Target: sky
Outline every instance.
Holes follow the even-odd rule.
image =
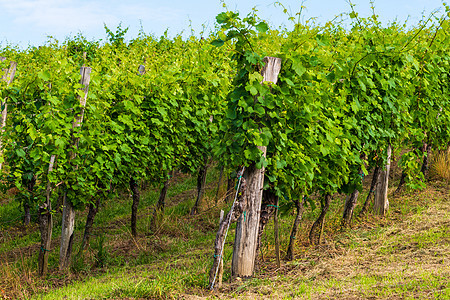
[[[190,35],[193,29],[195,35],[199,36],[202,30],[208,32],[215,28],[215,16],[224,10],[221,0],[168,0],[164,1],[142,0],[111,1],[101,0],[0,0],[0,47],[9,44],[18,45],[23,48],[42,45],[51,37],[60,41],[81,33],[89,40],[106,39],[104,24],[114,32],[118,25],[122,22],[122,28],[129,28],[126,36],[129,40],[137,37],[139,31],[143,30],[146,34],[161,35],[167,30],[170,37],[179,34],[186,36]],[[415,24],[421,19],[423,14],[428,15],[438,8],[443,15],[444,9],[441,0],[374,0],[375,12],[380,16],[380,20],[386,23],[395,19],[402,21],[409,19],[409,24]],[[303,5],[301,18],[302,22],[312,18],[321,23],[331,20],[338,14],[351,11],[348,0],[279,0],[291,14],[295,15]],[[257,8],[259,17],[268,21],[273,28],[291,24],[282,8],[272,0],[253,0],[247,1],[225,0],[228,9],[238,11],[242,17],[248,14],[253,7]],[[370,0],[351,0],[360,16],[369,16],[371,12]]]

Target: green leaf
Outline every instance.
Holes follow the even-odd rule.
[[[285,82],[290,86],[294,86],[296,85],[292,82],[293,81],[288,78],[284,78]]]
[[[149,138],[145,136],[141,137],[141,143],[144,145],[148,145],[149,143]]]
[[[265,22],[261,22],[259,23],[255,26],[255,27],[258,32],[262,33],[267,32],[269,28],[267,24]]]
[[[237,113],[235,109],[230,108],[227,110],[226,117],[229,119],[236,119],[237,115]]]
[[[160,106],[159,107],[158,105],[157,110],[163,118],[163,120],[166,120],[167,118],[167,113],[166,109]]]
[[[21,157],[19,158],[24,158],[26,154],[24,150],[20,148],[15,150],[17,151],[16,152],[17,156]]]
[[[49,71],[45,70],[47,71],[42,71],[37,74],[39,78],[43,80],[44,81],[48,81],[50,79],[51,73],[50,75]]]
[[[285,167],[286,165],[287,167],[287,165],[286,161],[282,160],[278,160],[276,164],[276,167],[279,169],[281,169]]]
[[[227,12],[223,12],[221,13],[216,16],[216,20],[218,24],[222,24],[225,23],[228,19],[228,17]]]
[[[127,153],[131,153],[132,151],[132,149],[126,144],[122,144],[121,146],[120,144],[120,148],[123,152]]]
[[[212,45],[216,47],[220,47],[224,45],[224,41],[222,39],[218,39],[213,41],[212,40],[211,45]]]
[[[332,72],[328,73],[326,77],[329,82],[334,82],[335,78],[336,78],[335,73],[333,70]]]
[[[252,96],[255,96],[258,92],[258,91],[253,85],[249,87],[249,90]]]
[[[261,59],[261,57],[255,52],[250,51],[246,51],[244,55],[246,59],[250,64],[255,65],[259,63]]]
[[[261,154],[260,161],[255,164],[256,168],[259,169],[267,167],[268,163],[268,160],[262,155]]]
[[[256,113],[260,116],[264,116],[265,112],[264,108],[262,106],[258,105],[257,105],[254,110],[255,110]]]
[[[253,157],[252,153],[249,149],[245,149],[247,150],[244,150],[244,157],[247,159],[252,159]]]
[[[231,30],[226,34],[227,40],[230,40],[234,38],[239,36],[240,34],[240,32],[236,30]]]
[[[61,148],[65,147],[64,146],[64,141],[60,138],[59,137],[55,139],[55,146]]]
[[[303,66],[299,60],[293,60],[292,64],[292,68],[297,74],[297,75],[301,76],[302,75],[306,72],[306,68]]]
[[[265,131],[264,133],[261,133],[260,136],[262,140],[262,146],[268,146],[270,142],[271,135],[269,131],[268,133],[269,133],[268,135]]]
[[[156,118],[151,118],[151,122],[155,124],[161,126],[165,124],[158,119]]]

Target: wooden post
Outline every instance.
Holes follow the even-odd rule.
[[[219,227],[214,245],[214,256],[213,265],[211,268],[209,276],[209,286],[211,290],[215,288],[216,284],[216,276],[218,276],[219,282],[218,287],[220,283],[223,271],[223,250],[229,227],[231,223],[236,222],[246,208],[245,208],[243,200],[246,198],[246,193],[247,191],[245,178],[242,178],[242,171],[239,174],[238,190],[235,194],[237,198],[233,204],[230,210],[225,218],[222,217],[222,212],[220,218]]]
[[[6,82],[8,87],[11,84],[15,76],[17,66],[17,62],[10,62],[10,66],[9,69],[3,69],[4,73],[3,77],[2,75],[2,80]],[[1,103],[2,108],[3,106],[2,113],[1,130],[2,134],[5,131],[7,115],[7,102],[5,98]],[[2,139],[0,139],[0,157],[3,156],[2,141]],[[4,57],[0,57],[0,61],[4,61],[7,59]],[[0,163],[0,171],[2,168],[3,163],[1,161]]]
[[[75,219],[75,210],[70,199],[67,198],[67,192],[65,191],[63,199],[63,208],[62,225],[61,242],[59,262],[60,271],[64,269],[69,265],[73,242],[73,235]],[[80,102],[81,109],[80,113],[75,116],[72,126],[73,132],[77,128],[81,127],[83,120],[85,107],[86,105],[90,78],[91,68],[82,66],[80,70],[81,78],[80,82],[83,86],[84,97],[77,97]],[[72,142],[76,149],[78,148],[79,138],[73,137]],[[71,153],[69,158],[74,159],[76,155],[75,153]]]
[[[41,235],[41,246],[38,259],[38,273],[42,276],[46,274],[48,270],[48,258],[51,245],[52,229],[53,221],[52,223],[51,203],[50,199],[51,191],[51,183],[49,179],[47,183],[46,196],[46,203],[42,204],[39,208],[39,223]],[[48,171],[48,175],[52,172],[54,165],[55,159],[55,155],[51,155]]]
[[[388,185],[390,169],[391,154],[392,150],[390,143],[387,149],[387,162],[384,170],[381,171],[379,177],[379,182],[377,186],[375,195],[374,204],[374,212],[376,215],[380,215],[384,216],[387,212],[389,207],[388,194]]]
[[[236,229],[232,261],[232,276],[247,278],[253,276],[256,254],[258,233],[260,220],[260,214],[263,190],[265,168],[257,169],[254,163],[246,169],[243,177],[246,181],[246,185],[247,190],[245,194],[244,205],[244,210],[238,221]],[[281,68],[281,58],[265,57],[264,60],[265,64],[262,72],[263,78],[263,82],[268,81],[276,84],[278,75]],[[267,150],[265,146],[257,146],[265,158]]]

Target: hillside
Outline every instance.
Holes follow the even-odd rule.
[[[391,210],[386,218],[369,216],[354,222],[352,229],[343,231],[338,229],[344,201],[338,195],[334,197],[333,208],[327,218],[323,243],[313,248],[307,242],[307,233],[318,212],[306,209],[298,237],[294,261],[282,263],[282,268],[277,271],[274,258],[272,221],[268,226],[262,242],[259,273],[251,280],[230,282],[230,272],[233,232],[231,232],[226,246],[224,284],[219,291],[212,293],[206,289],[219,208],[226,206],[222,201],[216,207],[214,197],[218,172],[212,172],[208,177],[208,193],[199,216],[189,216],[189,210],[195,198],[194,179],[180,174],[169,190],[166,215],[156,231],[149,230],[149,217],[158,195],[158,190],[147,190],[142,206],[138,226],[140,233],[136,239],[132,238],[128,226],[129,215],[127,195],[99,211],[90,248],[81,255],[75,256],[69,273],[57,271],[57,251],[52,251],[50,258],[50,274],[43,280],[36,275],[36,259],[39,249],[38,229],[36,225],[26,228],[13,221],[13,226],[2,225],[2,245],[0,249],[1,271],[0,287],[2,299],[129,299],[174,298],[196,299],[205,297],[232,298],[355,299],[449,299],[450,287],[447,280],[450,276],[450,216],[449,186],[441,182],[430,183],[425,191],[405,193],[397,197],[391,197]],[[280,219],[282,249],[286,248],[293,216],[287,215]],[[2,200],[2,219],[10,205],[7,200]],[[75,243],[79,242],[82,232],[78,229]],[[78,227],[82,227],[84,216],[79,218]],[[55,238],[53,247],[57,250],[59,240]]]

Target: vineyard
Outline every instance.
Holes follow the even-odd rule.
[[[395,294],[425,298],[449,297],[448,270],[448,202],[450,123],[450,6],[442,16],[434,15],[409,28],[395,21],[384,27],[375,16],[361,19],[353,9],[348,15],[349,25],[331,21],[324,25],[295,23],[292,29],[272,29],[253,12],[244,17],[230,10],[217,15],[216,31],[196,36],[155,37],[141,32],[137,38],[125,41],[127,30],[120,26],[114,31],[106,27],[107,42],[89,41],[80,34],[61,42],[51,40],[45,45],[22,50],[10,45],[0,49],[2,75],[0,82],[2,119],[0,141],[0,172],[3,194],[0,203],[0,273],[0,299],[52,297],[52,289],[62,288],[53,298],[184,298],[190,296],[238,297],[239,291],[251,293],[247,297],[278,297],[346,298],[344,293],[308,292],[304,282],[281,294],[250,288],[260,280],[268,287],[274,282],[286,286],[293,271],[314,274],[303,258],[330,252],[348,255],[356,243],[375,256],[397,257],[390,234],[406,233],[398,236],[399,243],[412,240],[423,246],[433,244],[441,266],[429,294]],[[390,242],[372,251],[360,231],[370,223],[371,239],[382,235],[376,224],[391,228],[382,238]],[[433,227],[435,236],[414,239],[407,217],[418,227],[427,220]],[[127,279],[127,273],[135,273],[138,279],[105,285],[99,278],[110,272]],[[69,291],[71,286],[91,281],[91,291]],[[343,251],[330,247],[338,237]],[[403,284],[414,290],[415,279]],[[371,296],[367,294],[349,293],[354,298]],[[281,277],[266,279],[277,271]],[[385,294],[376,294],[375,298],[390,298]]]

